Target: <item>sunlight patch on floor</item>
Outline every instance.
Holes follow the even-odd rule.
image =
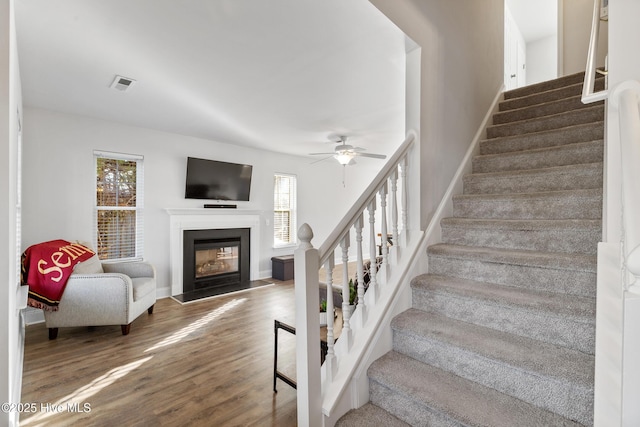
[[[150,356],[113,369],[77,390],[53,403],[40,403],[37,414],[20,421],[20,426],[30,426],[45,425],[45,423],[39,424],[50,417],[65,412],[90,412],[91,408],[90,398],[119,379],[125,376],[145,363],[154,356]]]
[[[247,300],[245,297],[241,299],[235,299],[212,311],[198,320],[185,327],[166,338],[160,342],[145,350],[144,352],[148,352],[176,343],[180,341],[195,331],[205,326],[228,311],[233,309]]]

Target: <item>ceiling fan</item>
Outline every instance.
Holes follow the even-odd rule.
[[[337,136],[333,141],[339,144],[335,148],[333,153],[329,152],[321,153],[309,153],[309,155],[323,155],[335,158],[343,166],[356,164],[355,163],[354,157],[364,157],[380,159],[385,159],[387,155],[368,153],[364,153],[365,149],[360,147],[356,147],[346,144],[347,136]]]

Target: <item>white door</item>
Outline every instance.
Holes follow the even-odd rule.
[[[514,88],[556,78],[558,74],[558,30],[562,20],[558,21],[558,0],[505,0],[504,10],[505,22],[505,86]],[[528,40],[524,38],[525,33],[520,30],[525,28],[528,34]],[[515,48],[517,59],[513,58]],[[510,83],[509,79],[516,79]]]
[[[504,62],[504,82],[507,90],[513,89],[525,85],[526,80],[524,76],[523,69],[525,54],[525,46],[519,28],[505,3],[504,15],[505,19],[504,28],[504,38],[505,42],[504,51],[505,55]]]
[[[526,85],[527,80],[526,79],[526,52],[525,48],[521,43],[517,43],[517,52],[516,71],[517,87],[521,87]]]

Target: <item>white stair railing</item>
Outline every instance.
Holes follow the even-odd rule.
[[[294,255],[296,307],[296,342],[298,425],[311,426],[321,426],[328,407],[335,403],[336,396],[326,390],[334,385],[342,390],[347,387],[354,370],[366,349],[366,344],[375,331],[374,317],[379,316],[377,305],[394,267],[398,265],[405,248],[411,239],[408,228],[407,189],[407,168],[416,136],[410,132],[405,140],[318,250],[310,243],[314,233],[308,224],[302,224],[298,233],[300,244]],[[320,348],[318,307],[319,303],[319,270],[322,266],[326,272],[327,300],[327,351],[324,365],[320,368]],[[338,341],[334,336],[333,295],[332,291],[336,252],[340,255],[342,263],[342,328]],[[363,241],[368,230],[369,242],[369,283],[365,290]],[[355,236],[356,272],[348,271],[352,232]],[[349,303],[350,288],[349,280],[354,278],[357,291],[357,304],[353,310]],[[377,241],[376,225],[380,227],[381,256],[376,255]],[[389,217],[393,246],[386,248]],[[369,225],[364,225],[366,211]],[[402,181],[398,186],[398,175]]]
[[[617,85],[610,98],[610,103],[618,109],[619,121],[620,143],[622,187],[622,244],[623,268],[626,277],[623,278],[625,290],[640,293],[640,281],[636,280],[640,277],[640,192],[639,188],[640,180],[640,81],[629,80]]]
[[[636,404],[640,393],[640,366],[637,362],[640,357],[640,266],[640,192],[638,185],[640,181],[640,81],[627,80],[615,85],[610,92],[608,107],[608,154],[605,158],[606,183],[605,212],[610,215],[605,224],[610,227],[605,235],[606,241],[598,245],[598,290],[596,314],[596,362],[594,396],[594,417],[597,425],[608,425],[612,419],[620,419],[620,426],[640,426],[640,407]]]
[[[592,20],[592,26],[589,45],[587,61],[585,72],[585,77],[581,101],[585,104],[600,101],[606,99],[608,95],[608,91],[606,88],[602,91],[594,92],[596,74],[597,70],[596,57],[597,59],[597,47],[600,33],[601,9],[602,0],[594,0],[594,8]]]

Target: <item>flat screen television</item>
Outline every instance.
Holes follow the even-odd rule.
[[[192,199],[226,200],[233,201],[249,201],[252,173],[252,166],[250,165],[232,163],[188,157],[187,164],[185,198]]]

